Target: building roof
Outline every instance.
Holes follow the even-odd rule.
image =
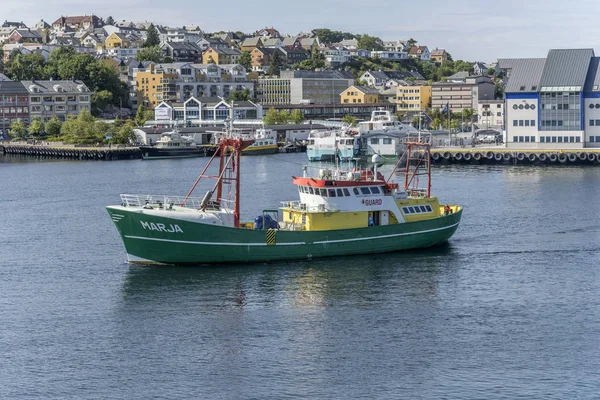
[[[409,49],[408,54],[413,55],[419,55],[426,51],[427,50],[427,46],[413,46]]]
[[[278,44],[279,43],[281,43],[281,39],[277,38],[267,38],[262,41],[264,47],[272,47]]]
[[[352,88],[353,88],[363,93],[364,94],[374,94],[378,95],[381,93],[377,89],[365,86],[354,85],[349,88],[345,90],[344,91],[344,92]]]
[[[460,71],[452,75],[447,78],[447,81],[454,81],[463,80],[463,81],[470,76],[470,73],[466,71]]]
[[[76,92],[89,93],[90,91],[87,87],[82,81],[52,80],[34,80],[30,81],[21,81],[21,82],[29,93],[57,93],[60,87],[65,92]],[[33,90],[34,86],[38,88],[39,92],[34,92]]]
[[[294,44],[298,39],[298,37],[297,36],[293,36],[291,37],[287,37],[283,38],[282,43],[283,46],[293,46]]]
[[[0,80],[0,93],[5,94],[27,94],[29,93],[25,86],[24,86],[22,82],[17,81],[13,81],[7,80],[8,81]]]
[[[552,87],[577,86],[583,89],[587,75],[591,58],[595,56],[593,49],[556,49],[549,51],[540,81],[540,87]]]
[[[377,79],[384,80],[388,81],[393,79],[396,80],[404,80],[408,78],[413,78],[423,80],[424,78],[422,75],[415,71],[367,71],[370,75]]]
[[[171,49],[176,50],[184,50],[195,51],[199,53],[203,51],[202,50],[196,43],[190,42],[175,42],[167,41],[169,42],[165,42],[162,44],[169,46]]]
[[[243,47],[248,47],[252,46],[257,47],[262,43],[263,38],[261,37],[249,37],[244,40],[241,45]]]
[[[82,16],[62,16],[52,23],[53,26],[58,24],[62,26],[67,25],[79,25],[87,21],[91,22],[96,27],[99,23],[99,18],[95,15],[86,15]]]
[[[16,32],[23,38],[40,39],[41,35],[38,31],[34,30],[26,29],[15,29]]]
[[[218,54],[223,55],[241,55],[241,51],[240,50],[226,47],[222,48],[223,47],[215,47],[217,48],[210,47],[210,49],[211,49]]]
[[[437,49],[437,48],[431,51],[431,53],[432,56],[441,56],[448,53],[444,50],[446,49]]]
[[[528,58],[526,59],[512,59],[509,61],[499,60],[499,63],[503,69],[512,69],[506,88],[506,92],[536,92],[539,90],[540,82],[546,59],[542,58]]]
[[[600,57],[593,57],[591,60],[586,80],[586,83],[583,90],[586,92],[596,91],[600,91]]]
[[[281,78],[284,79],[300,78],[311,79],[355,79],[352,73],[348,71],[327,70],[319,71],[313,71],[295,70],[293,71],[281,71]]]

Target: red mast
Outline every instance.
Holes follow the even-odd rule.
[[[430,197],[431,187],[431,178],[430,143],[424,143],[406,142],[406,149],[400,158],[395,169],[397,173],[404,173],[404,189],[409,196],[418,197]],[[407,161],[403,172],[399,169],[399,165],[403,160]],[[426,181],[426,187],[421,187],[420,184],[421,177],[425,177]]]
[[[210,200],[215,191],[217,195],[215,201],[221,207],[223,192],[223,184],[235,184],[234,203],[234,226],[239,229],[240,215],[240,157],[241,153],[244,149],[252,144],[255,140],[244,140],[240,138],[227,138],[223,137],[220,141],[217,149],[181,204],[183,206],[186,202],[202,178],[209,178],[218,179],[212,190],[207,192],[202,201],[201,208],[204,211],[207,207]],[[205,173],[217,154],[219,154],[219,174],[216,176],[205,175]]]

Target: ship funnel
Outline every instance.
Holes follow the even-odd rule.
[[[374,154],[372,157],[373,168],[373,172],[374,176],[373,175],[373,180],[377,180],[378,167],[380,166],[381,162],[381,156],[378,154]]]
[[[307,167],[308,169],[307,165],[303,165],[302,167],[303,171],[303,178],[307,178]]]

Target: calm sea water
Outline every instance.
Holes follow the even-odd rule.
[[[124,248],[103,206],[119,203],[119,193],[186,194],[207,159],[95,162],[34,161],[0,156],[0,398],[125,399],[179,398],[218,399],[347,398],[468,399],[587,399],[600,397],[600,168],[488,167],[441,167],[434,169],[433,192],[444,201],[465,205],[463,223],[448,245],[424,251],[308,261],[209,268],[142,267],[126,265]],[[289,176],[300,175],[305,154],[243,157],[243,215],[250,220],[261,210],[297,196]]]

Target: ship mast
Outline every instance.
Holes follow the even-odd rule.
[[[430,197],[431,191],[431,180],[430,143],[405,142],[406,148],[399,160],[394,169],[395,173],[404,173],[404,190],[412,197]],[[421,188],[421,178],[426,179],[426,186]],[[405,160],[405,166],[403,170],[398,166]],[[388,183],[393,174],[388,178]]]
[[[241,153],[244,149],[252,144],[255,140],[244,140],[241,138],[221,137],[220,141],[217,149],[181,204],[183,207],[189,198],[202,178],[211,178],[217,180],[212,190],[208,191],[201,202],[200,209],[205,211],[214,193],[216,192],[216,203],[222,208],[221,202],[223,194],[223,184],[234,184],[234,226],[239,229],[240,217],[240,159]],[[216,157],[217,153],[219,156],[219,173],[215,176],[205,174],[207,170]]]

